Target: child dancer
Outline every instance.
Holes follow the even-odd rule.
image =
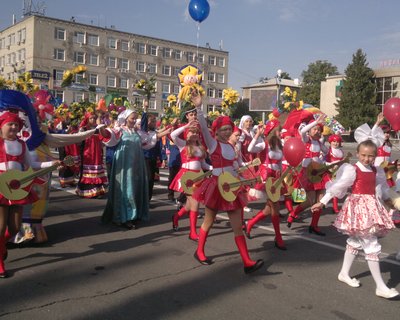
[[[325,184],[327,177],[318,183],[313,183],[308,179],[306,169],[313,162],[323,163],[320,157],[321,152],[326,154],[328,150],[320,141],[324,120],[326,116],[321,114],[316,121],[312,121],[307,125],[299,129],[302,139],[306,146],[306,153],[302,163],[302,170],[299,175],[297,183],[299,187],[303,187],[307,192],[307,200],[296,207],[294,211],[290,213],[287,221],[288,227],[290,227],[294,219],[298,217],[298,214],[304,210],[307,204],[311,205],[317,202],[322,196],[323,191],[325,188]],[[314,210],[312,213],[312,219],[309,228],[309,233],[313,233],[320,236],[326,236],[318,227],[319,220],[322,210]]]
[[[0,174],[8,170],[13,169],[21,171],[28,167],[36,168],[42,168],[49,167],[56,164],[61,164],[61,161],[38,162],[34,162],[31,158],[25,143],[16,136],[23,127],[23,122],[17,113],[6,111],[0,115]],[[8,200],[0,193],[0,278],[7,278],[8,274],[4,266],[4,261],[7,256],[6,244],[10,238],[17,234],[21,227],[22,219],[23,205],[35,202],[38,198],[35,192],[31,190],[25,199],[17,200]]]
[[[342,198],[350,186],[352,191],[347,198],[342,209],[337,216],[334,225],[340,232],[348,235],[347,244],[342,267],[338,275],[338,280],[347,284],[352,287],[360,287],[360,282],[355,278],[351,278],[349,272],[352,264],[359,250],[363,250],[370,270],[376,285],[376,295],[388,299],[400,295],[396,289],[387,287],[383,280],[380,272],[379,257],[381,246],[378,241],[378,237],[385,235],[394,225],[388,212],[382,204],[381,199],[388,199],[388,188],[383,170],[374,166],[374,161],[377,154],[377,145],[381,145],[383,133],[380,128],[374,127],[372,131],[366,123],[355,130],[355,138],[358,143],[357,152],[358,161],[355,165],[345,164],[338,171],[336,180],[328,187],[324,197],[312,207],[313,211],[319,210],[328,203],[331,198],[335,196]]]
[[[330,165],[335,163],[344,159],[344,153],[342,149],[342,140],[341,136],[336,134],[333,134],[329,136],[328,141],[330,143],[330,147],[326,156],[326,165]],[[339,212],[338,199],[337,197],[333,197],[332,201],[333,203],[333,212],[337,214]]]
[[[222,116],[216,119],[213,123],[212,128],[215,138],[211,136],[203,113],[201,109],[202,100],[200,95],[196,91],[192,95],[192,101],[197,108],[198,115],[198,119],[205,142],[210,154],[211,161],[213,166],[212,176],[204,181],[192,196],[198,201],[204,203],[205,207],[205,217],[199,233],[198,247],[194,254],[195,259],[202,264],[208,265],[214,263],[204,254],[204,248],[208,233],[212,226],[218,210],[223,210],[227,212],[235,237],[235,242],[238,248],[244,264],[244,271],[246,274],[251,273],[259,269],[264,264],[262,259],[255,261],[250,259],[245,238],[243,234],[242,227],[241,210],[247,203],[246,194],[243,187],[236,192],[237,197],[233,202],[229,202],[222,198],[218,188],[218,176],[224,172],[228,172],[237,177],[238,176],[235,170],[238,166],[236,160],[236,154],[233,146],[227,142],[232,133],[234,125],[228,116]]]
[[[282,150],[282,144],[280,138],[280,122],[277,120],[272,120],[268,122],[263,130],[258,130],[255,136],[249,146],[249,152],[260,152],[261,150],[265,150],[267,154],[263,163],[260,167],[259,173],[264,182],[268,177],[278,178],[282,173],[282,159],[283,155]],[[275,247],[281,250],[287,250],[280,232],[279,201],[275,202],[267,198],[267,202],[264,208],[257,213],[253,218],[245,222],[246,228],[245,232],[248,238],[250,238],[250,234],[253,226],[258,222],[264,219],[269,215],[271,215],[271,219],[275,232]],[[266,137],[267,143],[263,141],[257,145],[254,144],[263,132]]]
[[[182,165],[180,170],[173,180],[169,188],[177,192],[183,192],[181,182],[181,178],[184,173],[189,171],[194,172],[200,172],[202,169],[207,170],[213,170],[211,166],[205,162],[206,151],[200,143],[199,128],[195,119],[183,126],[178,128],[171,133],[171,138],[180,151],[182,161]],[[196,228],[199,204],[190,194],[186,194],[186,203],[178,212],[174,214],[172,220],[173,228],[176,232],[178,229],[178,222],[181,217],[189,212],[190,228],[189,240],[198,241],[198,236]],[[179,138],[183,134],[183,139]]]

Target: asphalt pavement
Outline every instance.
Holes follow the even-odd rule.
[[[324,237],[309,234],[310,211],[304,212],[301,220],[288,229],[283,217],[281,227],[288,250],[280,251],[274,247],[274,234],[270,220],[263,221],[253,231],[253,239],[247,241],[251,257],[264,259],[265,265],[254,274],[245,275],[226,214],[222,212],[218,215],[219,223],[215,224],[206,243],[206,254],[216,262],[210,266],[202,266],[192,257],[197,244],[188,239],[189,223],[187,218],[181,220],[179,232],[171,229],[171,217],[176,209],[176,205],[167,200],[166,189],[167,170],[161,169],[161,182],[156,184],[150,221],[142,224],[135,230],[127,230],[111,225],[101,225],[100,218],[106,199],[80,199],[69,189],[61,189],[54,178],[48,214],[43,221],[50,241],[36,245],[32,243],[10,249],[6,265],[11,274],[9,279],[0,279],[0,319],[175,319],[345,319],[395,319],[399,316],[400,300],[389,301],[375,296],[375,285],[363,256],[358,257],[354,263],[351,274],[362,282],[361,288],[352,288],[336,280],[342,261],[346,238],[331,226],[335,216],[328,207],[321,218],[321,229],[328,234]],[[387,284],[400,290],[400,262],[395,260],[395,254],[400,248],[400,229],[396,229],[380,240],[382,245],[381,266],[383,277]],[[253,213],[245,213],[248,219],[262,207],[262,203],[252,203]],[[354,150],[354,146],[349,144],[345,149]]]

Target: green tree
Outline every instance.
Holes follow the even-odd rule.
[[[325,80],[327,75],[338,75],[337,67],[326,61],[318,60],[317,61],[308,65],[308,69],[303,71],[301,75],[302,79],[302,85],[301,89],[299,93],[299,98],[305,102],[319,108],[320,106],[320,100],[321,82]]]
[[[376,117],[379,112],[379,110],[376,105],[376,91],[375,76],[373,70],[368,67],[366,56],[359,48],[353,56],[352,62],[347,67],[345,71],[345,77],[341,91],[342,95],[338,103],[335,105],[338,112],[336,119],[346,128],[350,128],[354,129],[364,123],[367,123],[371,125],[376,121]]]
[[[261,120],[261,116],[260,113],[252,111],[249,110],[249,107],[248,102],[241,100],[232,108],[232,112],[231,117],[233,119],[238,119],[240,120],[242,116],[246,115],[250,115],[253,119],[255,122]]]

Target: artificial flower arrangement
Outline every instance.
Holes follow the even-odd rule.
[[[209,111],[207,115],[207,117],[209,121],[213,121],[217,119],[220,115],[221,117],[221,113],[217,110],[215,111]]]
[[[25,73],[19,75],[16,81],[11,80],[7,80],[4,78],[0,76],[0,89],[8,89],[20,91],[28,95],[32,95],[33,94],[37,91],[39,90],[39,86],[33,84],[33,80],[30,72],[23,72]]]
[[[61,87],[67,87],[71,85],[76,74],[80,74],[84,73],[87,69],[86,67],[82,65],[79,65],[74,68],[69,70],[66,70],[63,74],[63,79],[61,85]]]
[[[232,112],[232,107],[236,105],[236,104],[239,100],[239,93],[235,90],[231,88],[228,88],[223,90],[223,100],[221,103],[222,113],[225,115],[231,116]]]
[[[135,88],[143,95],[146,96],[147,100],[150,100],[151,96],[156,92],[156,79],[153,77],[148,78],[150,79],[142,79],[138,80],[135,84]]]
[[[162,116],[162,122],[161,122],[164,126],[172,123],[173,119],[178,118],[179,118],[180,110],[178,105],[177,104],[177,97],[172,94],[167,97],[168,105],[168,106],[164,108],[164,112]]]
[[[302,100],[298,101],[297,98],[297,91],[293,90],[293,92],[289,87],[285,87],[284,91],[280,94],[283,100],[283,106],[278,106],[279,111],[282,112],[290,112],[293,110],[300,110],[303,108],[303,104],[304,104]]]

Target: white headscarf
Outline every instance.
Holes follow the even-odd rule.
[[[120,126],[125,125],[126,121],[126,120],[132,113],[136,112],[136,111],[129,109],[127,109],[118,115],[118,120],[117,118],[118,123]]]
[[[383,131],[379,126],[375,126],[371,129],[368,124],[365,123],[357,128],[354,133],[354,137],[358,144],[367,140],[370,140],[376,144],[378,148],[382,146],[385,140],[385,136]]]
[[[246,115],[242,116],[242,117],[240,121],[239,128],[243,130],[244,123],[245,121],[251,119],[252,121],[252,117],[249,115]]]

